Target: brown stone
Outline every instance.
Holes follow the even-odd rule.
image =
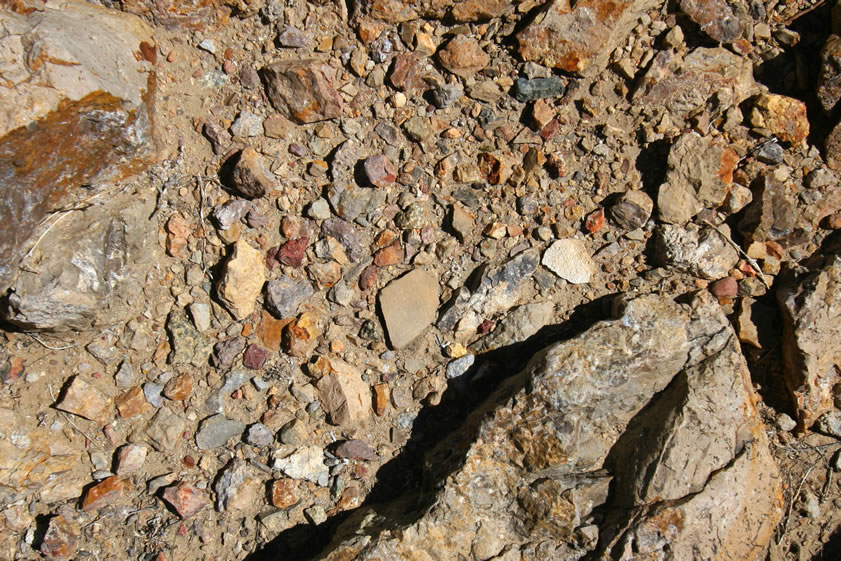
[[[242,150],[234,167],[231,178],[235,189],[242,195],[248,198],[257,198],[265,196],[267,192],[273,189],[275,183],[271,178],[263,163],[261,156],[252,147],[248,147]]]
[[[90,488],[86,493],[82,501],[81,509],[85,511],[98,510],[105,506],[114,504],[121,501],[125,495],[131,488],[131,483],[117,476],[111,476]]]
[[[32,4],[36,8],[25,15],[9,10],[0,11],[0,25],[4,30],[0,48],[4,55],[0,96],[4,101],[0,110],[0,235],[0,251],[5,256],[0,266],[0,291],[5,292],[15,272],[24,244],[48,213],[61,207],[69,207],[92,195],[78,186],[118,181],[140,171],[156,157],[156,145],[153,133],[154,62],[156,50],[151,30],[135,16],[81,2]],[[91,44],[109,56],[91,56]]]
[[[817,98],[826,113],[830,114],[841,97],[841,37],[834,35],[830,35],[827,39],[821,52],[821,62],[816,91]]]
[[[455,74],[465,78],[473,75],[487,66],[490,61],[489,57],[480,46],[476,40],[466,35],[457,35],[455,38],[451,39],[443,49],[439,52],[438,57],[440,62],[445,69]]]
[[[403,53],[394,57],[389,76],[389,80],[392,86],[397,89],[404,92],[411,93],[422,86],[422,82],[417,72],[418,60],[417,54],[411,53]]]
[[[394,182],[397,177],[397,173],[391,161],[384,154],[376,154],[367,158],[364,162],[364,168],[366,176],[371,185],[382,188],[388,186]]]
[[[291,356],[302,357],[306,357],[310,355],[315,347],[318,338],[321,334],[321,330],[318,327],[318,316],[311,312],[305,312],[285,327],[283,331],[282,345],[283,351]]]
[[[378,251],[374,256],[374,264],[379,267],[383,267],[400,263],[403,261],[404,255],[403,249],[399,241],[395,241],[394,243]]]
[[[699,25],[700,30],[719,43],[729,43],[740,37],[743,32],[743,25],[725,0],[679,0],[680,9]]]
[[[122,0],[121,8],[130,13],[146,17],[152,20],[157,24],[168,29],[202,30],[222,25],[228,21],[228,11],[222,8],[220,3],[210,0]]]
[[[122,418],[127,418],[144,413],[151,407],[146,400],[141,386],[135,386],[122,394],[115,399],[115,403]]]
[[[41,553],[49,559],[57,561],[64,561],[73,558],[76,552],[78,541],[80,534],[80,530],[79,525],[58,514],[50,519],[48,526],[40,547]]]
[[[66,390],[64,395],[55,406],[60,410],[80,416],[90,420],[101,421],[106,417],[109,411],[111,403],[109,399],[80,376],[75,376],[71,381]]]
[[[320,379],[317,385],[324,410],[329,414],[331,424],[340,425],[346,428],[357,427],[366,422],[370,418],[371,408],[371,395],[369,386],[361,378],[360,372],[350,365],[338,359],[330,358],[330,364],[332,372]]]
[[[263,123],[265,135],[270,138],[277,139],[284,139],[295,129],[296,125],[286,118],[281,115],[274,113],[266,118]]]
[[[339,117],[342,113],[342,99],[335,90],[330,75],[333,70],[312,59],[277,62],[263,68],[262,74],[266,84],[267,95],[273,106],[286,117],[300,124],[310,123]]]
[[[165,227],[167,232],[166,245],[166,250],[167,254],[173,257],[178,257],[186,246],[192,230],[191,226],[180,214],[176,213],[171,216],[168,220]]]
[[[297,268],[301,267],[304,259],[309,242],[307,237],[289,240],[280,247],[276,254],[276,259],[281,263],[291,267]]]
[[[277,352],[280,348],[282,337],[282,329],[292,320],[280,320],[276,319],[267,311],[263,311],[261,321],[257,330],[257,336],[265,348],[273,352]]]
[[[366,11],[371,17],[391,23],[396,23],[414,20],[420,17],[439,19],[450,17],[459,22],[477,22],[486,21],[498,17],[504,13],[510,4],[504,0],[423,0],[419,1],[409,0],[366,0],[361,3]]]
[[[293,479],[288,479],[275,480],[271,482],[270,491],[270,503],[277,508],[287,509],[296,505],[300,502],[299,494],[298,490],[299,482]]]
[[[824,141],[826,163],[828,167],[836,171],[841,170],[841,121],[835,125],[827,136]]]
[[[728,276],[711,283],[708,288],[712,294],[718,297],[724,297],[731,298],[736,296],[738,292],[738,282],[732,277]]]
[[[750,114],[750,122],[753,126],[767,129],[781,141],[798,144],[807,138],[810,129],[805,103],[793,98],[776,94],[761,94],[754,101],[753,109]]]
[[[489,184],[496,185],[501,183],[503,179],[503,172],[504,165],[497,157],[490,153],[486,152],[479,153],[478,160],[479,170],[481,174]]]
[[[364,441],[356,439],[352,439],[340,443],[334,450],[336,456],[343,459],[373,461],[380,459],[372,448]]]
[[[163,391],[163,395],[169,399],[176,401],[183,401],[189,397],[193,388],[193,381],[192,376],[188,373],[184,373],[171,379],[165,384]]]
[[[190,518],[210,505],[210,500],[206,491],[197,488],[187,483],[180,483],[173,486],[167,487],[162,494],[163,499],[173,508],[182,519]]]
[[[377,277],[377,271],[376,266],[372,265],[365,268],[360,275],[359,282],[359,287],[361,291],[366,291],[376,285]]]
[[[373,404],[375,413],[379,416],[384,415],[389,402],[389,388],[387,383],[378,383],[373,386],[374,395],[373,398]]]
[[[753,200],[746,208],[742,219],[739,224],[739,231],[749,240],[765,242],[771,240],[778,240],[783,239],[793,231],[796,225],[796,219],[794,203],[788,195],[787,188],[784,184],[770,176],[766,175],[756,179],[753,194]]]

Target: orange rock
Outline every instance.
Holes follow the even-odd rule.
[[[379,416],[384,415],[386,410],[389,398],[389,388],[387,383],[378,383],[373,386],[374,396],[373,404],[375,413]]]
[[[395,241],[395,242],[377,252],[374,257],[374,264],[379,267],[397,264],[403,261],[404,253],[403,249],[399,241]]]
[[[292,319],[278,320],[268,312],[264,310],[262,313],[261,322],[257,330],[257,336],[265,348],[273,352],[277,352],[280,348],[282,337],[282,332],[284,327],[293,321]]]
[[[193,385],[193,381],[191,376],[188,372],[169,380],[164,387],[163,391],[163,395],[169,399],[176,401],[181,401],[187,399],[192,391]]]
[[[191,232],[191,227],[180,214],[173,214],[166,223],[167,238],[166,239],[166,250],[169,255],[174,257],[178,257],[187,244],[188,238]]]
[[[309,355],[315,347],[317,338],[321,335],[321,331],[317,325],[318,316],[311,312],[305,312],[284,328],[283,333],[282,345],[284,352],[292,356],[303,357]]]
[[[117,476],[111,476],[90,488],[85,495],[82,501],[82,510],[86,511],[97,510],[105,506],[114,504],[122,499],[126,492],[130,490],[131,486],[130,482]]]
[[[270,500],[272,505],[278,508],[286,509],[298,504],[299,500],[298,491],[298,481],[291,479],[272,480],[270,491]]]
[[[90,420],[100,421],[107,415],[110,404],[110,400],[105,397],[95,388],[80,376],[75,376],[67,387],[64,397],[55,405],[60,410],[80,416]]]
[[[150,405],[146,400],[141,386],[135,386],[125,392],[115,399],[115,403],[122,418],[128,418],[143,413],[149,409]]]

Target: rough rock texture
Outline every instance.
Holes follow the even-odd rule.
[[[743,24],[725,0],[679,0],[680,9],[685,13],[696,23],[700,26],[701,30],[714,40],[720,43],[728,43],[740,37],[743,32]]]
[[[392,23],[396,23],[413,20],[419,17],[442,18],[449,16],[460,22],[472,22],[485,21],[502,15],[510,4],[504,0],[426,0],[419,2],[408,0],[364,0],[361,4],[366,13],[375,18]]]
[[[568,0],[554,0],[546,4],[541,13],[517,35],[520,55],[527,61],[534,61],[546,66],[583,75],[588,69],[600,69],[607,54],[622,42],[630,31],[639,15],[656,4],[654,0],[623,0],[608,2],[601,0],[579,0],[573,3]]]
[[[841,309],[841,258],[836,254],[827,257],[822,267],[797,279],[789,278],[784,286],[778,293],[778,300],[782,311],[784,328],[783,349],[785,380],[796,406],[800,429],[807,429],[824,413],[833,408],[833,388],[839,381],[839,365],[841,361],[841,325],[838,320]]]
[[[213,0],[123,0],[121,4],[123,9],[128,12],[149,18],[158,24],[170,29],[179,28],[187,30],[203,30],[208,27],[212,27],[227,20],[227,12],[221,7],[220,3]]]
[[[350,365],[338,359],[331,359],[329,363],[331,372],[322,378],[318,383],[318,389],[321,395],[321,401],[325,410],[329,414],[331,422],[336,425],[340,425],[348,429],[352,429],[363,424],[371,415],[371,391],[367,383],[363,381],[358,370]]]
[[[235,244],[233,251],[225,265],[222,276],[217,287],[219,298],[237,319],[241,319],[253,312],[256,299],[262,290],[265,279],[264,259],[262,253],[241,240]]]
[[[73,330],[81,331],[106,327],[124,321],[133,311],[137,295],[145,287],[147,270],[160,254],[156,240],[156,223],[147,219],[154,209],[154,197],[143,194],[133,194],[105,200],[82,211],[73,212],[49,230],[25,261],[26,267],[12,284],[12,293],[2,305],[2,313],[5,319],[24,329],[63,332]]]
[[[334,88],[329,74],[330,70],[314,59],[277,62],[266,66],[262,71],[267,93],[272,105],[286,117],[300,124],[310,123],[339,117],[342,113],[342,100]]]
[[[12,279],[26,241],[47,213],[90,195],[78,189],[81,184],[95,184],[112,179],[120,180],[142,169],[154,158],[151,103],[155,81],[154,64],[156,52],[150,29],[134,16],[80,2],[51,2],[32,4],[38,8],[25,15],[9,10],[0,11],[0,26],[4,31],[0,44],[0,96],[4,101],[0,111],[0,251],[6,257],[0,264],[0,291],[5,292]]]
[[[671,266],[709,280],[715,280],[726,276],[731,268],[735,267],[739,259],[739,253],[724,241],[719,233],[709,228],[701,228],[691,223],[684,228],[667,224],[659,226],[655,232],[655,258],[659,263]]]
[[[830,114],[841,97],[841,37],[834,35],[830,35],[827,39],[821,52],[821,63],[820,72],[818,78],[816,94],[821,106],[826,113]]]
[[[780,240],[790,234],[795,227],[796,219],[793,203],[788,195],[788,190],[785,184],[768,175],[763,175],[756,179],[753,191],[752,201],[745,210],[744,215],[739,224],[739,230],[747,238],[755,241]]]
[[[436,277],[432,274],[423,270],[417,269],[394,281],[381,291],[379,299],[389,340],[393,348],[399,349],[407,345],[424,332],[427,327],[434,321],[439,301],[438,285]]]
[[[806,104],[798,99],[776,94],[761,94],[754,102],[750,115],[750,121],[752,125],[767,129],[783,142],[798,144],[807,138],[810,128],[807,116]]]
[[[365,508],[345,523],[321,560],[366,559],[503,558],[573,560],[589,553],[622,557],[622,552],[638,551],[647,558],[702,559],[758,559],[782,513],[781,483],[757,412],[749,374],[728,321],[710,295],[701,292],[688,306],[655,296],[643,296],[624,305],[617,319],[599,323],[578,337],[546,348],[469,418],[462,429],[443,442],[425,460],[432,494],[423,498],[429,506],[408,519],[390,516],[387,508]],[[594,530],[585,520],[592,509],[606,502],[612,509]],[[601,540],[580,539],[596,529]]]

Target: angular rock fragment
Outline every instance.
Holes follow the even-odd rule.
[[[362,440],[348,440],[339,444],[334,451],[335,455],[340,458],[352,460],[358,460],[375,461],[379,458],[370,446]]]
[[[833,408],[833,388],[841,379],[838,366],[841,362],[841,324],[838,320],[841,309],[841,259],[836,255],[826,256],[822,266],[797,278],[789,275],[776,295],[782,312],[784,332],[782,342],[785,380],[795,405],[800,430],[806,430],[824,413]]]
[[[705,279],[714,280],[727,276],[730,270],[735,267],[739,260],[739,253],[724,241],[719,233],[710,228],[701,228],[691,223],[684,227],[666,224],[659,226],[655,231],[655,256],[659,264],[673,267]]]
[[[831,34],[827,39],[821,52],[820,67],[817,84],[816,95],[825,113],[830,114],[841,97],[841,37]]]
[[[221,472],[214,486],[217,508],[220,512],[229,511],[241,511],[245,510],[258,500],[261,488],[260,481],[252,474],[253,469],[242,459],[234,458]]]
[[[168,487],[162,492],[162,497],[176,512],[183,519],[187,519],[194,516],[206,508],[210,505],[210,500],[206,491],[199,489],[188,483],[180,483],[176,485]]]
[[[486,67],[490,61],[490,57],[485,53],[476,40],[467,35],[457,35],[455,38],[451,39],[443,49],[439,52],[438,57],[443,67],[454,74],[464,77],[471,76]]]
[[[579,284],[588,283],[595,272],[595,265],[589,252],[581,240],[569,238],[555,241],[544,253],[541,261],[544,266],[563,279],[573,284]]]
[[[125,499],[125,495],[132,487],[129,480],[120,478],[119,476],[111,476],[90,488],[86,493],[82,500],[81,508],[85,511],[98,510],[107,505],[112,505]]]
[[[148,442],[158,451],[167,452],[173,449],[182,438],[185,425],[185,421],[179,416],[171,411],[166,407],[161,407],[155,415],[150,421],[143,434]]]
[[[547,78],[535,78],[531,79],[519,78],[515,81],[512,91],[512,96],[520,102],[526,102],[563,95],[566,90],[566,85],[565,81],[557,77],[551,77]]]
[[[272,482],[270,489],[270,501],[273,506],[282,509],[287,509],[299,503],[298,486],[298,482],[293,479],[280,479]]]
[[[60,515],[50,518],[45,535],[40,546],[40,551],[46,558],[57,561],[63,561],[71,559],[75,557],[78,542],[81,531],[77,524]]]
[[[245,429],[245,424],[239,421],[228,418],[220,414],[215,414],[203,420],[195,437],[197,447],[201,450],[217,448],[225,445],[231,438],[241,436]]]
[[[235,244],[222,272],[222,276],[217,285],[217,293],[221,301],[236,319],[243,319],[254,311],[255,302],[263,287],[265,280],[264,258],[260,251],[251,247],[246,241],[240,240]]]
[[[310,356],[314,349],[322,332],[318,324],[320,319],[315,313],[309,312],[305,312],[289,323],[283,328],[281,345],[284,352],[291,356],[302,358],[306,358]]]
[[[391,161],[384,154],[376,154],[365,159],[364,164],[364,168],[366,176],[371,185],[378,187],[386,187],[394,182],[397,177],[397,173]]]
[[[367,383],[362,380],[360,372],[349,364],[337,359],[329,359],[330,373],[322,377],[317,385],[324,410],[329,414],[331,423],[350,429],[363,425],[371,417],[371,391]]]
[[[445,84],[430,91],[430,100],[437,108],[441,109],[449,107],[464,95],[464,90],[459,84]]]
[[[121,417],[128,418],[146,412],[150,407],[149,403],[146,401],[143,390],[139,385],[123,393],[114,400]]]
[[[825,154],[827,166],[831,169],[836,170],[841,170],[841,122],[838,122],[832,129],[827,136],[824,141]]]
[[[614,204],[610,207],[609,214],[611,219],[619,226],[628,230],[632,230],[643,227],[648,221],[652,213],[654,204],[652,200],[644,191],[638,190],[629,190],[620,196]]]
[[[171,364],[189,364],[200,365],[206,362],[211,352],[210,345],[195,328],[183,310],[175,309],[168,315],[166,327],[170,337],[172,351],[168,359]]]
[[[680,0],[679,4],[682,11],[688,15],[693,21],[699,25],[701,30],[714,40],[720,43],[729,43],[740,37],[743,32],[743,25],[725,0]]]
[[[299,124],[304,124],[341,117],[343,105],[341,98],[334,88],[330,73],[333,71],[314,59],[305,59],[272,63],[263,68],[261,73],[266,85],[267,95],[273,106],[284,116]]]
[[[318,560],[331,561],[348,558],[364,561],[388,557],[509,558],[503,548],[517,558],[551,559],[620,558],[620,552],[641,551],[654,560],[680,551],[680,559],[709,558],[758,559],[782,514],[781,480],[757,412],[749,373],[726,317],[709,293],[699,293],[688,305],[651,295],[621,303],[613,320],[598,323],[579,336],[544,349],[469,418],[460,429],[425,456],[423,468],[426,492],[405,498],[428,506],[408,522],[388,509],[363,509],[344,522],[337,539]],[[600,505],[605,516],[587,518]],[[600,539],[578,539],[586,534]]]
[[[87,419],[102,422],[108,414],[111,406],[111,400],[104,396],[101,391],[96,388],[79,376],[75,376],[67,387],[64,395],[56,405],[58,409]]]
[[[294,453],[285,457],[275,458],[272,467],[274,469],[293,479],[303,479],[322,486],[326,486],[329,475],[328,467],[324,463],[324,451],[318,446],[306,446],[301,448]]]
[[[284,276],[278,279],[270,281],[266,284],[266,306],[277,318],[290,318],[296,315],[301,304],[305,302],[313,293],[313,288],[311,284],[308,280],[304,279],[295,280],[287,276]]]
[[[780,240],[791,234],[796,224],[796,220],[794,203],[788,198],[786,185],[768,175],[763,175],[754,182],[753,195],[753,200],[746,208],[742,219],[739,224],[739,230],[747,239],[760,242]]]
[[[259,198],[264,196],[273,188],[274,183],[262,160],[262,158],[253,147],[248,147],[241,151],[231,173],[231,178],[234,188],[242,195],[248,198]]]
[[[438,280],[433,274],[421,269],[417,269],[389,283],[380,293],[379,300],[390,344],[393,348],[398,349],[406,346],[424,332],[429,325],[434,321],[439,302]]]
[[[144,465],[148,450],[145,446],[132,444],[128,444],[118,449],[116,459],[116,464],[115,473],[119,476],[135,473]]]
[[[798,144],[807,138],[810,128],[805,103],[793,98],[776,94],[762,94],[755,99],[750,115],[750,122],[753,126],[767,129],[781,141],[794,144]]]

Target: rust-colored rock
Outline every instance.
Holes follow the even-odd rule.
[[[373,405],[375,413],[379,416],[381,416],[385,414],[389,399],[390,394],[388,384],[386,383],[378,383],[373,386]]]
[[[0,291],[5,292],[14,274],[26,242],[49,212],[91,195],[78,186],[122,179],[139,171],[155,157],[151,101],[155,84],[154,62],[156,48],[149,28],[134,16],[85,3],[49,1],[45,3],[33,3],[34,10],[25,15],[5,10],[0,12],[0,26],[4,29],[0,49],[5,55],[0,77],[0,99],[5,100],[0,109],[0,252],[5,256],[0,266]],[[107,51],[109,56],[94,56],[91,45],[99,52]]]
[[[304,312],[296,319],[284,327],[283,331],[282,346],[284,352],[292,356],[301,357],[306,357],[311,353],[317,342],[317,338],[321,335],[321,331],[318,326],[318,317],[315,313],[309,312]]]
[[[439,52],[438,57],[440,62],[445,69],[455,74],[466,78],[473,75],[487,66],[490,61],[490,57],[484,51],[476,40],[466,35],[457,35],[455,38],[451,39],[443,49]]]
[[[277,352],[280,348],[282,337],[282,329],[292,320],[280,320],[276,319],[267,311],[263,311],[261,322],[257,330],[257,338],[261,341],[263,346],[270,351]]]
[[[341,117],[343,105],[341,98],[333,87],[333,80],[330,74],[333,70],[312,59],[279,62],[268,65],[261,70],[266,86],[267,95],[273,106],[286,117],[300,124],[304,124]]]
[[[115,399],[115,403],[122,418],[127,418],[144,413],[151,407],[146,400],[141,386],[135,386],[122,394]]]
[[[807,117],[806,106],[804,102],[793,98],[776,94],[762,94],[754,100],[753,108],[750,114],[750,121],[753,126],[767,129],[781,141],[798,144],[807,138],[809,131],[809,122]]]
[[[240,154],[232,172],[232,181],[233,185],[240,194],[248,198],[257,198],[262,197],[273,188],[274,182],[265,167],[262,158],[253,147],[246,147]]]
[[[79,525],[72,522],[63,516],[57,515],[50,519],[48,526],[40,547],[40,551],[47,558],[56,561],[64,561],[73,558],[76,552],[80,531]]]
[[[714,40],[720,43],[729,43],[740,37],[743,31],[742,23],[725,0],[679,0],[680,9],[690,17],[694,22],[698,24],[701,30]]]
[[[131,489],[131,484],[128,480],[122,479],[118,476],[111,476],[90,488],[86,493],[82,501],[81,509],[85,511],[97,510],[105,506],[115,504],[123,499],[127,491]]]
[[[165,227],[167,234],[165,245],[167,254],[173,257],[179,257],[182,251],[187,245],[192,229],[191,225],[179,214],[175,212],[167,221]]]
[[[173,508],[182,519],[190,518],[210,505],[210,500],[206,491],[197,488],[187,483],[181,483],[166,488],[162,495],[163,499]]]
[[[223,7],[220,2],[212,0],[121,0],[122,9],[128,12],[151,19],[157,24],[169,29],[202,30],[220,25],[224,25],[227,21],[230,10]]]
[[[288,478],[272,481],[270,488],[270,501],[272,505],[278,508],[285,509],[292,507],[299,503],[300,499],[298,493],[298,488],[299,482],[293,479]]]
[[[193,381],[192,376],[188,373],[184,373],[169,380],[165,385],[163,391],[163,395],[169,399],[176,401],[183,401],[191,394],[193,387]]]
[[[379,267],[383,267],[400,263],[403,261],[404,255],[403,249],[399,241],[395,241],[395,242],[378,251],[374,256],[374,264]]]
[[[60,410],[80,416],[90,420],[98,421],[102,421],[109,412],[110,404],[110,400],[80,376],[75,376],[68,385],[64,395],[55,406]]]
[[[366,0],[360,3],[364,9],[371,17],[391,23],[396,23],[413,20],[422,17],[434,19],[449,17],[459,22],[477,22],[486,21],[498,17],[504,13],[510,4],[505,0],[423,0],[419,1],[409,0]]]

